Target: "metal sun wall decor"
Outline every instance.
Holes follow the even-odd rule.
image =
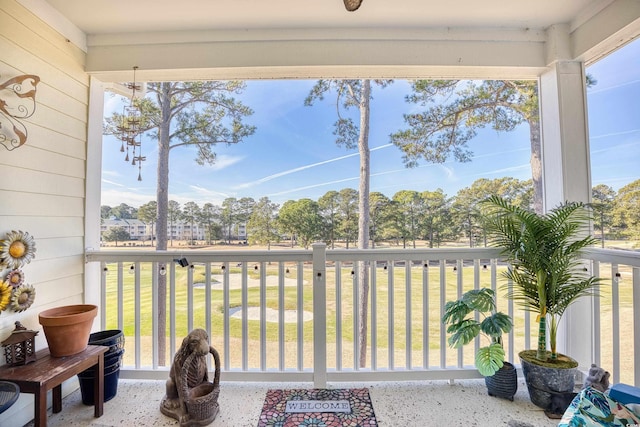
[[[35,256],[36,248],[34,239],[28,232],[18,231],[15,230],[8,233],[0,242],[0,272],[4,269],[8,269],[7,273],[2,275],[0,282],[0,313],[10,307],[14,312],[21,312],[27,310],[34,302],[36,293],[34,286],[26,283],[24,273],[21,269],[22,266],[30,262]]]
[[[6,149],[10,151],[21,146],[27,142],[27,130],[25,125],[20,120],[28,118],[35,112],[35,105],[36,87],[40,80],[39,76],[33,75],[21,75],[10,79],[0,85],[0,142]]]

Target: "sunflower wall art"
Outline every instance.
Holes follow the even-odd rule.
[[[2,280],[0,283],[0,312],[10,308],[16,312],[21,312],[29,308],[33,303],[35,299],[35,288],[31,285],[25,282],[25,275],[21,268],[35,257],[36,248],[34,239],[29,233],[21,231],[10,231],[0,242],[0,271],[5,270],[2,274]]]

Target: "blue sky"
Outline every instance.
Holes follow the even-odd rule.
[[[215,148],[219,160],[212,166],[199,166],[194,162],[195,152],[187,147],[172,150],[170,162],[170,199],[183,204],[192,200],[202,206],[206,201],[219,205],[227,197],[251,197],[255,199],[265,196],[280,204],[289,199],[310,198],[316,200],[328,191],[358,187],[359,158],[356,150],[348,150],[335,144],[335,137],[332,133],[335,120],[335,101],[330,95],[310,107],[304,107],[304,100],[315,82],[311,80],[263,80],[247,82],[247,88],[239,98],[255,112],[247,121],[257,127],[256,133],[241,144],[229,146],[220,145]],[[403,165],[401,151],[389,144],[389,135],[405,127],[402,115],[413,107],[403,100],[410,88],[406,81],[397,80],[392,86],[382,89],[374,87],[371,111],[370,147],[371,151],[371,191],[379,191],[390,197],[399,190],[434,190],[440,187],[449,197],[479,178],[490,179],[509,176],[524,180],[530,178],[528,128],[523,126],[510,133],[498,133],[489,129],[481,130],[468,146],[474,154],[471,163],[458,163],[452,160],[442,164],[421,163],[420,167],[408,169]],[[605,183],[616,189],[639,178],[640,152],[640,41],[636,41],[595,64],[587,70],[597,81],[597,85],[588,91],[593,184]],[[103,148],[102,204],[113,206],[123,203],[136,207],[155,199],[157,143],[148,138],[143,138],[143,153],[147,158],[142,169],[142,182],[137,181],[138,169],[123,160],[119,142],[110,137],[105,137]],[[105,112],[118,107],[118,97],[106,95]]]
[[[592,175],[592,185],[605,184],[617,189],[640,178],[640,39],[633,42],[586,69],[588,73],[595,77],[597,84],[588,91],[588,104]]]

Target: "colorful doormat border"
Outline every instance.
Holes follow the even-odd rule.
[[[359,389],[271,389],[267,391],[265,400],[257,427],[302,427],[306,426],[325,427],[377,427],[377,422],[367,387]],[[286,403],[290,400],[313,400],[317,401],[326,400],[348,400],[351,406],[351,413],[324,413],[320,412],[310,413],[285,413]]]

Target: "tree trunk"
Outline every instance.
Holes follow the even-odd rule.
[[[173,214],[171,214],[170,221],[171,219],[169,226],[170,224],[170,231],[169,236],[170,242],[170,246],[173,247],[173,232],[172,234],[173,226]],[[168,159],[167,161],[167,168],[168,166]],[[160,168],[160,165],[158,165],[158,168]],[[166,243],[165,242],[165,245],[166,247]],[[167,195],[168,197],[168,192]],[[165,240],[166,241],[166,237]],[[159,181],[159,178],[158,179]]]
[[[331,249],[335,249],[335,216],[333,204],[332,202],[331,211],[331,228],[330,235],[331,245]]]
[[[535,212],[539,214],[543,214],[543,201],[542,196],[543,192],[542,181],[541,145],[541,139],[539,118],[537,117],[528,120],[530,131],[531,157],[531,166],[533,186],[533,207]]]
[[[162,120],[159,128],[158,145],[157,188],[157,208],[158,216],[156,228],[157,232],[157,251],[165,251],[167,247],[168,198],[169,168],[170,136],[170,83],[162,83],[162,98],[161,102],[162,110]],[[158,315],[156,327],[158,338],[158,360],[159,366],[165,366],[166,358],[166,275],[158,275],[157,303],[158,309]],[[165,271],[168,271],[166,265],[160,263],[159,268],[165,267]]]
[[[434,237],[433,227],[434,226],[430,225],[429,230],[429,247],[432,248],[434,247],[433,243]]]
[[[601,237],[601,247],[603,248],[605,247],[605,243],[604,224],[604,207],[601,207],[600,216]]]
[[[371,84],[370,80],[363,80],[360,102],[360,132],[358,142],[358,146],[360,157],[359,207],[358,234],[358,249],[367,249],[369,242],[369,225],[370,219],[369,204],[370,182],[370,150],[368,144],[370,112],[370,96]],[[368,262],[359,262],[359,273],[358,277],[360,293],[359,334],[359,356],[360,367],[366,367],[367,353],[368,315],[369,275]]]

